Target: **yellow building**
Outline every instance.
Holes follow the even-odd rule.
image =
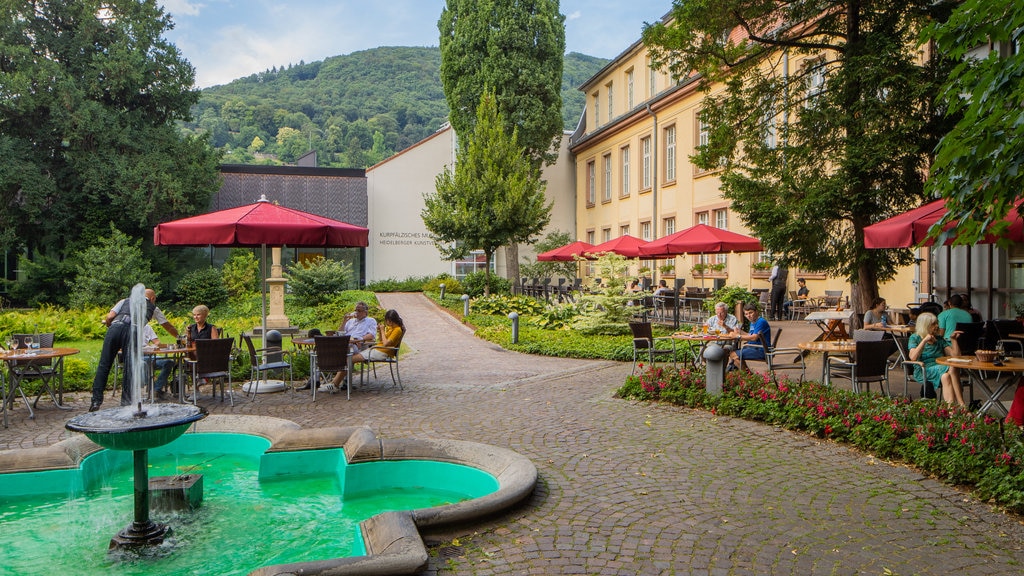
[[[740,218],[721,193],[718,172],[699,169],[689,161],[698,146],[707,142],[708,130],[698,117],[706,94],[699,89],[700,78],[676,79],[651,67],[651,56],[640,41],[633,44],[579,88],[588,96],[585,113],[569,144],[576,161],[576,203],[577,239],[596,244],[627,234],[649,241],[700,223],[749,235]],[[771,261],[768,253],[745,254],[687,255],[666,261],[641,263],[658,275],[660,266],[674,264],[674,276],[685,280],[688,287],[719,287],[725,284],[738,284],[753,289],[768,289],[769,270],[754,268],[756,262]],[[848,281],[807,270],[789,269],[789,289],[796,290],[796,278],[806,278],[812,296],[822,296],[825,290],[842,290],[846,296],[851,293]],[[916,300],[920,290],[914,281],[919,273],[911,267],[882,289],[882,294],[896,307]],[[813,66],[810,59],[800,56],[787,64],[791,66]],[[696,275],[693,268],[697,263],[719,264]]]

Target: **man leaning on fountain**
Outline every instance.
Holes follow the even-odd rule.
[[[131,320],[130,299],[126,298],[119,301],[108,313],[102,321],[108,328],[103,344],[92,388],[92,397],[89,412],[97,411],[101,406],[110,371],[119,351],[125,351],[125,368],[122,383],[122,391],[121,406],[132,404],[130,380],[131,376],[128,351],[131,334]],[[156,307],[156,291],[147,288],[144,293],[147,301],[146,322],[154,318],[173,336],[177,339],[178,331],[167,319],[160,309]]]

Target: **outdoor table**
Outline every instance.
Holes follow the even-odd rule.
[[[726,342],[738,340],[738,336],[729,334],[705,334],[702,332],[695,332],[691,333],[683,332],[676,332],[670,336],[674,339],[689,342],[695,342],[699,343],[699,348],[694,357],[694,365],[698,367],[703,357],[703,353],[707,346],[712,342]]]
[[[886,310],[895,316],[892,319],[901,324],[909,320],[910,313],[910,309],[905,307],[904,308],[896,307],[890,307]]]
[[[806,321],[815,323],[822,332],[815,340],[817,341],[844,340],[849,338],[844,322],[849,322],[853,312],[851,308],[847,310],[827,310],[811,312],[805,318]]]
[[[820,352],[823,354],[822,365],[822,381],[826,386],[830,386],[830,380],[828,370],[827,371],[829,355],[833,353],[844,354],[852,354],[856,349],[855,342],[851,340],[845,339],[843,340],[818,340],[807,342],[798,343],[797,347],[802,350],[813,352]]]
[[[301,338],[293,338],[292,339],[293,346],[300,350],[304,350],[308,352],[310,363],[310,378],[313,378],[317,372],[317,357],[315,345],[315,339],[311,337]],[[347,395],[350,399],[352,380],[352,373],[353,367],[352,356],[358,351],[350,345],[347,357],[346,388]],[[319,381],[311,382],[311,386],[314,399],[316,389],[319,385]]]
[[[178,394],[180,403],[184,403],[185,375],[184,360],[190,354],[194,354],[195,350],[195,346],[188,347],[175,344],[174,345],[144,346],[143,351],[147,366],[151,371],[151,373],[155,373],[155,363],[156,358],[161,356],[174,359],[177,365]],[[150,389],[152,386],[152,378],[150,378]],[[152,399],[152,392],[150,396]]]
[[[30,418],[34,419],[33,407],[37,407],[38,400],[44,392],[48,393],[57,408],[64,410],[72,410],[71,406],[62,405],[63,397],[64,357],[77,354],[81,351],[73,348],[42,348],[38,349],[17,349],[3,352],[0,357],[7,365],[11,384],[3,400],[6,405],[13,406],[14,393],[18,388],[23,377],[16,372],[11,365],[12,362],[26,362],[34,360],[56,359],[51,368],[58,383],[58,390],[56,396],[48,383],[43,382],[43,387],[32,404],[27,406],[30,412]],[[5,428],[7,423],[5,410]]]
[[[1024,359],[1013,357],[1005,358],[999,366],[993,362],[981,362],[974,356],[946,356],[935,359],[938,364],[976,372],[978,376],[975,380],[989,397],[982,405],[978,412],[979,415],[983,414],[992,407],[996,407],[1004,416],[1008,415],[1008,411],[999,400],[1000,396],[1011,386],[1016,383],[1016,379],[1010,376],[1017,373],[1024,373]],[[996,372],[1000,374],[995,383],[995,390],[991,389],[984,380],[984,372]],[[1004,374],[1008,376],[1005,380],[1000,382]]]

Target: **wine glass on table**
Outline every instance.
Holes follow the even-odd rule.
[[[32,335],[25,335],[23,338],[24,347],[27,349],[32,349],[33,347],[33,342],[34,340]]]

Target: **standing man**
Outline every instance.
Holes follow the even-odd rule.
[[[785,264],[776,264],[773,268],[769,279],[771,286],[770,296],[771,316],[772,320],[783,320],[784,303],[786,299],[788,275],[788,269]]]
[[[128,405],[132,402],[130,385],[131,371],[129,349],[131,338],[131,319],[130,300],[126,298],[119,301],[108,313],[102,321],[108,328],[104,340],[92,389],[92,398],[89,411],[93,412],[98,410],[102,404],[109,373],[117,357],[118,352],[124,351],[125,369],[122,384],[121,406]],[[144,293],[147,300],[146,323],[154,317],[176,339],[179,333],[156,306],[156,292],[151,289],[145,289]]]

